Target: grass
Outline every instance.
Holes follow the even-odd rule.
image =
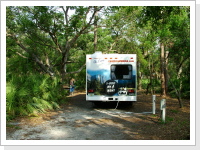
[[[173,113],[177,114],[179,111],[180,110],[175,110],[171,109],[170,111]]]
[[[173,121],[174,119],[174,118],[166,116],[165,121],[164,121],[160,118],[158,121],[159,124],[167,124]]]
[[[17,130],[18,130],[22,128],[16,125],[7,124],[6,127],[11,128]]]

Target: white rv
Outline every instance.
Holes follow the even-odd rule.
[[[86,55],[86,101],[96,102],[117,101],[132,102],[137,101],[136,82],[136,54],[101,54],[103,53],[98,51],[93,54],[90,54]]]

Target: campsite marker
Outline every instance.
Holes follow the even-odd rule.
[[[166,110],[166,99],[162,99],[160,103],[161,117],[162,121],[165,122]]]
[[[152,113],[155,114],[156,112],[156,95],[152,95]]]

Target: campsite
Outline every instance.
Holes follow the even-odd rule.
[[[191,32],[191,11],[190,6],[160,6],[6,6],[6,13],[6,88],[5,108],[6,136],[7,140],[191,140],[191,120],[190,115],[191,111],[190,104],[194,104],[195,99],[191,99],[191,80],[192,76],[191,67]],[[152,113],[152,95],[156,95],[156,112]],[[162,98],[166,100],[164,105],[160,106]]]

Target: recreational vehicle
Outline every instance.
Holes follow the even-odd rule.
[[[119,101],[128,102],[132,102],[137,101],[136,78],[136,54],[101,54],[103,53],[98,51],[93,54],[87,54],[86,57],[86,101],[97,102]]]

